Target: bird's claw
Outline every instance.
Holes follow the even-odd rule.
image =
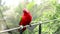
[[[31,27],[31,24],[28,25]]]

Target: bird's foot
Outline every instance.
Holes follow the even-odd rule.
[[[29,24],[30,27],[33,25]]]

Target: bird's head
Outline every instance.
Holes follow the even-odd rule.
[[[30,12],[25,8],[23,10],[23,13],[27,13],[26,14]]]

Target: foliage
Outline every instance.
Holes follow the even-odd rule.
[[[23,4],[21,3],[15,8],[14,9],[14,14],[9,15],[7,19],[6,20],[9,27],[9,28],[13,28],[19,26],[18,24],[20,19],[20,17],[22,13],[23,8],[27,8],[31,13],[33,17],[33,20],[31,21],[36,21],[31,23],[32,24],[33,24],[37,22],[38,21],[42,21],[44,23],[44,21],[54,20],[55,19],[60,18],[60,14],[59,16],[60,12],[60,4],[57,4],[56,1],[58,0],[48,0],[48,2],[45,1],[45,2],[46,3],[42,3],[41,5],[34,4],[36,3],[33,1],[27,4]],[[51,22],[46,23],[46,24],[42,24],[42,34],[57,34],[58,31],[58,34],[60,33],[59,29],[60,31],[59,27],[60,29],[60,20],[59,19]],[[33,29],[35,30],[29,31],[28,28],[25,32],[24,30],[24,34],[38,34],[38,29],[39,31],[38,27],[39,29],[38,25]],[[0,10],[4,11],[3,10],[5,11],[6,10],[6,6],[4,7],[0,6]],[[14,34],[20,34],[16,31],[18,30],[15,30],[11,32]],[[43,2],[44,2],[44,0],[42,0]],[[0,13],[0,15],[1,15],[1,14]]]

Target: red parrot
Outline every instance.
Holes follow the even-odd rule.
[[[32,20],[32,16],[29,11],[25,8],[23,10],[23,14],[19,23],[19,27],[21,24],[23,26],[30,25],[30,24]],[[22,29],[23,33],[26,29],[26,27]]]

